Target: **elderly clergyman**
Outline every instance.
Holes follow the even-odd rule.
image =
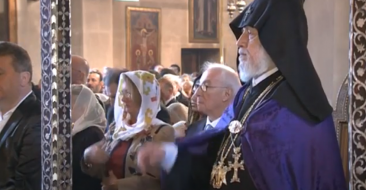
[[[162,186],[167,190],[271,190],[347,190],[332,115],[332,109],[327,100],[319,78],[315,70],[307,49],[308,33],[307,22],[303,6],[305,0],[255,0],[229,25],[237,38],[238,54],[238,65],[241,79],[246,83],[238,93],[232,105],[225,111],[216,127],[201,134],[175,143],[160,144],[150,143],[141,148],[138,155],[139,164],[143,172],[150,165],[160,165],[166,173]]]

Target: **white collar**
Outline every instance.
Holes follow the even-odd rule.
[[[274,73],[278,71],[278,68],[276,67],[264,73],[258,77],[257,78],[253,78],[252,81],[252,87],[256,86],[258,84],[265,79]]]
[[[5,113],[3,115],[0,111],[0,120],[2,120],[4,116],[8,114],[12,114],[23,101],[33,92],[31,91],[19,101],[16,106],[15,106],[11,109]]]
[[[206,125],[206,127],[209,123],[214,129],[215,127],[218,123],[221,117],[218,118],[211,122],[207,116]]]

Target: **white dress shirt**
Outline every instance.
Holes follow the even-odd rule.
[[[167,172],[169,172],[174,165],[175,163],[178,152],[178,150],[177,146],[173,143],[165,143],[163,144],[165,152],[165,156],[162,162],[162,163],[161,167]],[[278,68],[276,67],[264,73],[260,76],[252,80],[252,86],[255,86],[268,77],[278,71]],[[210,124],[214,127],[215,127],[219,120],[219,119],[212,122],[211,123],[208,119],[205,125]]]
[[[278,68],[276,67],[264,73],[258,77],[254,79],[253,77],[252,81],[252,85],[253,87],[255,86],[271,75],[278,71]]]
[[[27,95],[23,97],[24,98],[20,100],[22,101],[19,101],[17,105],[8,111],[4,114],[3,115],[0,111],[0,133],[12,115],[13,113],[20,104],[33,92],[31,90]]]
[[[208,125],[209,125],[213,128],[215,128],[219,121],[221,117],[216,119],[215,120],[211,122],[207,116],[205,131],[206,130]]]

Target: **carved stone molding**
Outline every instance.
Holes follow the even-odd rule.
[[[349,92],[350,97],[348,126],[349,132],[349,138],[350,176],[350,190],[362,190],[366,189],[366,138],[366,75],[365,71],[366,67],[366,53],[365,49],[366,41],[366,1],[362,0],[350,0],[351,9],[350,14],[350,30],[349,35],[350,39],[349,60],[350,64],[349,73]]]
[[[71,29],[70,0],[40,0],[41,24],[41,30],[42,86],[42,90],[41,94],[42,98],[42,165],[42,190],[72,190],[72,146],[71,141],[70,90],[70,73],[71,51],[70,39]]]

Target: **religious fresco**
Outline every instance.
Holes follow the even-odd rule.
[[[16,42],[17,40],[17,29],[16,4],[16,0],[2,0],[4,1],[0,1],[0,21],[1,25],[0,30],[0,41],[7,41]]]
[[[156,64],[160,64],[160,57],[161,35],[161,20],[160,9],[152,8],[131,7],[127,7],[127,14],[126,18],[127,28],[127,34],[126,38],[127,42],[126,63],[128,69],[133,70],[139,69],[142,70],[149,70],[151,66]]]
[[[189,0],[189,42],[198,43],[219,43],[220,31],[219,27],[220,23],[220,4],[219,0]]]

